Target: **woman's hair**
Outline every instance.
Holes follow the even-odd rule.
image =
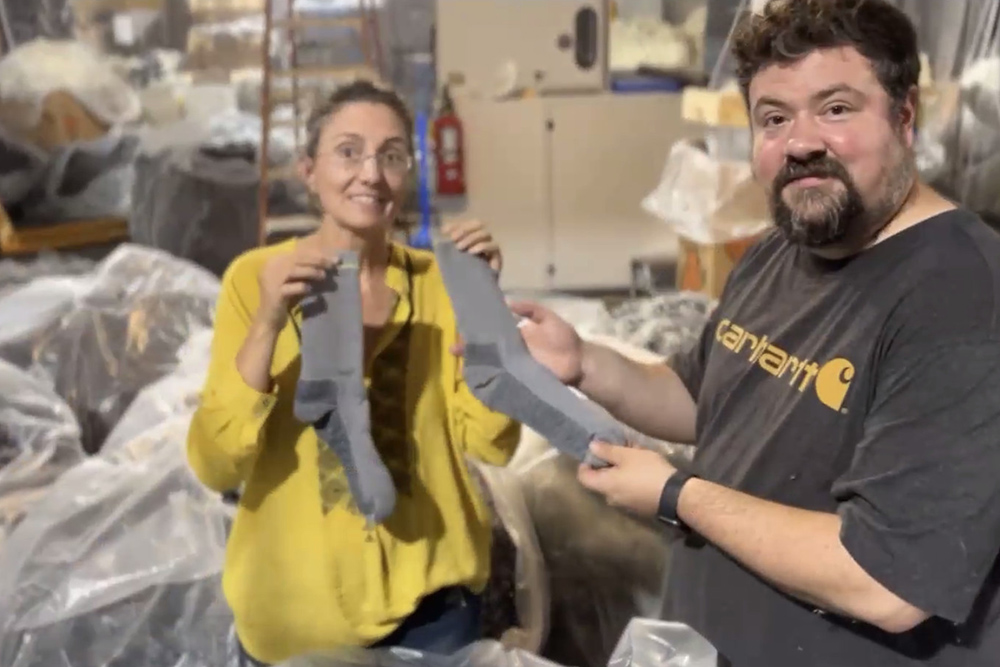
[[[313,109],[307,122],[307,140],[305,150],[307,158],[315,158],[319,141],[323,128],[329,119],[345,106],[359,102],[384,105],[393,111],[404,125],[407,143],[412,152],[412,137],[414,130],[414,120],[405,102],[393,91],[381,88],[367,80],[359,80],[340,87]]]
[[[920,63],[916,32],[912,23],[902,11],[883,0],[770,0],[760,14],[748,12],[741,17],[732,37],[731,51],[736,61],[737,76],[744,98],[748,103],[750,82],[759,71],[771,65],[793,63],[819,49],[852,47],[869,61],[880,83],[890,98],[893,110],[898,111],[919,79]]]

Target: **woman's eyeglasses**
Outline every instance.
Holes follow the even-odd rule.
[[[370,154],[365,154],[361,145],[343,144],[331,150],[330,155],[336,165],[343,170],[353,173],[358,173],[369,159],[376,159],[376,164],[383,174],[390,176],[402,176],[408,173],[413,165],[412,157],[408,152],[398,147],[387,147]]]

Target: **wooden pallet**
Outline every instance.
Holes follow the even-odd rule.
[[[73,248],[125,240],[129,236],[127,220],[114,218],[105,218],[67,222],[44,227],[34,227],[19,229],[14,226],[5,211],[0,206],[0,255],[17,255],[34,254],[45,250]]]

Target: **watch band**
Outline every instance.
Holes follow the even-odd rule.
[[[686,530],[687,526],[678,517],[677,510],[680,493],[683,487],[689,480],[698,476],[685,471],[677,470],[668,478],[662,490],[658,506],[657,519],[664,523]]]

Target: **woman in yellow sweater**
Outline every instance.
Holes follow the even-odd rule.
[[[482,405],[463,383],[460,358],[453,354],[458,338],[455,317],[432,253],[404,247],[389,241],[390,225],[402,206],[412,165],[412,119],[399,97],[363,81],[338,89],[310,118],[302,175],[324,214],[319,230],[312,236],[250,251],[235,260],[223,277],[208,377],[188,436],[188,459],[201,482],[220,492],[241,489],[239,507],[228,544],[223,580],[246,665],[274,664],[294,656],[351,647],[398,646],[447,654],[478,638],[478,597],[490,575],[491,519],[466,466],[467,454],[496,465],[506,464],[519,441],[519,425]],[[372,415],[372,437],[397,489],[393,515],[371,528],[353,503],[341,463],[312,427],[296,419],[293,407],[300,367],[300,298],[312,290],[340,251],[351,249],[359,255],[364,333],[365,378]],[[460,249],[486,256],[498,272],[502,257],[490,233],[476,221],[445,229]]]

